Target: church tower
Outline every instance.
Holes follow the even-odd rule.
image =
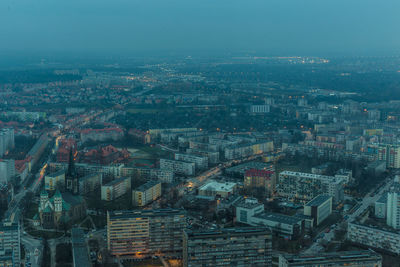
[[[77,173],[75,168],[74,157],[72,150],[72,148],[71,146],[69,158],[68,169],[65,178],[65,187],[66,191],[71,193],[74,195],[79,195],[79,181]]]

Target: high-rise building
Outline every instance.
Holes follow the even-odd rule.
[[[382,267],[382,256],[374,251],[368,250],[364,251],[346,251],[330,253],[326,253],[315,255],[297,255],[281,254],[279,257],[279,267],[309,267],[322,266],[339,267],[343,266],[358,267]]]
[[[15,170],[15,161],[12,159],[4,160],[0,159],[0,183],[5,184],[6,184],[16,175]]]
[[[255,266],[271,266],[271,254],[272,238],[271,231],[263,227],[241,227],[239,228],[226,228],[218,230],[199,230],[195,231],[189,230],[184,230],[183,241],[183,267],[206,266]]]
[[[3,222],[0,226],[0,266],[20,266],[21,261],[20,240],[20,228],[18,224],[9,222]],[[11,261],[14,265],[1,265],[1,262],[6,263]]]
[[[0,157],[4,156],[5,153],[10,150],[14,148],[15,143],[14,138],[14,129],[11,129],[5,128],[0,130]]]
[[[389,168],[400,168],[400,145],[383,144],[379,146],[378,151],[378,160],[386,161],[386,167]]]
[[[109,211],[107,214],[107,239],[108,249],[112,255],[130,258],[141,258],[161,253],[164,255],[174,257],[182,257],[182,232],[186,225],[186,214],[184,210],[176,209],[161,209],[159,210],[144,210],[122,211]]]
[[[396,229],[400,229],[400,187],[399,178],[400,177],[396,176],[395,181],[393,185],[387,194],[386,215],[386,219],[387,225],[388,225]]]

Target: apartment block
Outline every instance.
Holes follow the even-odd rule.
[[[157,210],[143,210],[121,211],[109,211],[107,214],[107,245],[111,255],[129,258],[141,258],[162,253],[164,256],[173,257],[182,257],[182,232],[186,225],[186,214],[184,210],[176,209],[161,209]]]
[[[371,250],[366,250],[364,251],[345,251],[330,253],[324,253],[316,255],[297,255],[281,254],[279,257],[279,267],[312,267],[319,266],[340,267],[344,266],[355,267],[382,267],[382,256],[379,254]]]
[[[151,180],[140,186],[132,191],[132,197],[133,205],[136,206],[144,206],[150,203],[155,200],[161,196],[161,181]]]
[[[218,230],[184,230],[183,239],[183,267],[208,266],[236,266],[240,267],[255,266],[271,266],[271,256],[272,236],[269,229],[261,227],[240,227],[236,228],[226,228]]]
[[[317,196],[321,194],[326,194],[333,197],[334,203],[340,203],[343,199],[344,195],[343,190],[343,180],[337,177],[306,173],[288,171],[284,171],[279,174],[279,183],[277,191],[280,196],[293,200],[304,201],[304,202],[309,201]]]
[[[114,180],[106,184],[101,186],[101,199],[103,200],[110,201],[115,199],[125,194],[130,191],[131,187],[131,179],[128,177],[122,177]]]
[[[160,159],[160,169],[164,170],[168,170],[174,172],[174,174],[186,175],[190,176],[195,174],[195,163],[191,162],[187,162],[175,160],[164,159]]]

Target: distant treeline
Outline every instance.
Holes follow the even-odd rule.
[[[82,80],[82,75],[66,74],[56,74],[51,70],[25,70],[23,71],[0,71],[0,84],[6,84],[29,83],[43,83],[61,81],[65,81]]]

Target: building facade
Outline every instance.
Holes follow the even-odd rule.
[[[195,174],[195,163],[191,162],[187,162],[175,160],[161,159],[160,160],[160,169],[172,171],[175,174],[186,175],[190,176]]]
[[[151,180],[140,186],[132,191],[132,201],[134,206],[140,206],[138,207],[144,206],[150,203],[160,197],[162,192],[161,187],[161,182],[159,181]]]
[[[284,171],[279,174],[279,183],[277,191],[280,196],[293,200],[305,201],[309,201],[317,196],[321,194],[326,194],[332,196],[334,203],[339,203],[343,200],[344,196],[343,189],[343,180],[337,177],[314,174],[288,171]]]
[[[374,251],[368,250],[364,251],[346,251],[330,253],[324,253],[316,255],[295,255],[283,254],[279,255],[279,267],[314,267],[319,266],[340,267],[344,266],[357,267],[382,267],[382,256]]]
[[[313,199],[309,202],[305,204],[304,209],[304,215],[309,216],[313,218],[315,223],[317,226],[321,224],[324,220],[332,214],[332,197],[328,195],[319,195]]]
[[[189,230],[184,230],[183,239],[183,267],[208,266],[236,266],[240,267],[255,266],[271,266],[271,256],[272,238],[271,231],[262,227],[239,227],[237,228],[226,228],[218,230],[199,230],[195,231]]]
[[[142,258],[148,256],[152,256],[161,253],[166,256],[177,257],[182,257],[182,232],[186,225],[186,214],[184,210],[174,209],[162,209],[158,210],[144,210],[122,211],[109,211],[107,214],[107,241],[108,249],[112,255],[117,256],[131,258]]]
[[[122,177],[114,180],[106,184],[101,186],[101,198],[102,200],[111,201],[125,194],[131,190],[131,181],[130,177]]]

